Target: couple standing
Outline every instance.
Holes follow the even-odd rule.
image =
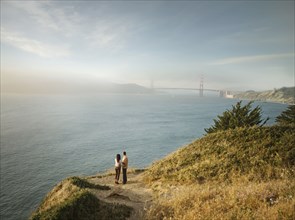
[[[123,176],[123,184],[126,184],[127,182],[127,174],[128,162],[128,158],[125,151],[123,153],[123,157],[121,162],[121,158],[120,154],[117,154],[115,160],[115,172],[116,170],[115,183],[118,184],[120,183],[118,182],[120,177],[121,168],[122,166]]]

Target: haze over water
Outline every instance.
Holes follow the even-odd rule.
[[[1,219],[26,219],[34,209],[55,184],[67,177],[75,175],[93,175],[113,167],[113,160],[115,154],[127,151],[130,159],[130,166],[140,168],[148,166],[149,164],[197,138],[203,137],[204,129],[210,127],[215,117],[236,103],[236,100],[213,97],[200,97],[196,94],[124,95],[114,94],[80,96],[66,95],[55,96],[37,95],[14,95],[2,96],[1,105]],[[265,115],[271,118],[269,123],[273,123],[275,118],[287,105],[268,103],[256,103],[261,105]]]

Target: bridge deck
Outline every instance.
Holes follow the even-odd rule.
[[[156,90],[198,90],[196,91],[202,90],[198,88],[153,88]],[[204,91],[210,91],[219,92],[224,90],[210,89],[202,89]]]

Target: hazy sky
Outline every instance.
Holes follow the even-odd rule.
[[[113,1],[108,2],[98,1],[1,1],[1,83],[6,85],[33,83],[42,85],[43,81],[82,83],[105,81],[120,83],[136,83],[149,87],[152,79],[156,87],[199,87],[200,79],[203,73],[205,88],[227,89],[262,90],[294,85],[294,1],[180,1],[131,1],[127,2]]]

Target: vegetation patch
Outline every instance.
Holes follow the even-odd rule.
[[[280,115],[276,118],[276,122],[281,125],[295,125],[295,105],[290,105],[286,110],[281,113],[281,115]]]
[[[107,220],[108,219],[123,220],[130,216],[132,210],[130,207],[123,205],[106,203],[98,199],[91,193],[85,190],[75,194],[57,206],[54,206],[43,212],[38,212],[31,217],[32,220],[45,219],[56,219],[56,220],[60,219],[64,220],[81,219],[103,219]]]
[[[96,184],[91,183],[84,179],[82,179],[78,177],[71,177],[70,179],[72,183],[73,184],[78,187],[83,189],[86,188],[92,189],[105,190],[110,190],[110,187],[109,186],[105,186],[104,184],[104,186]]]
[[[155,180],[170,184],[185,184],[198,183],[201,179],[203,182],[211,181],[232,182],[236,179],[242,177],[250,181],[254,181],[258,182],[276,179],[283,179],[287,177],[295,177],[294,169],[295,161],[295,139],[294,126],[274,126],[270,127],[261,127],[241,128],[231,129],[210,134],[184,147],[169,155],[165,158],[153,164],[145,173],[145,182],[153,184]]]
[[[163,159],[153,164],[144,174],[144,179],[154,190],[157,196],[148,210],[145,218],[157,220],[164,219],[260,219],[295,219],[295,139],[294,126],[273,126],[269,127],[235,128],[210,134],[182,148]]]
[[[192,185],[185,187],[172,187],[159,196],[148,210],[146,214],[146,219],[154,220],[167,219],[179,219],[183,220],[200,219],[208,219],[212,220],[227,219],[268,219],[272,220],[281,219],[295,219],[295,200],[294,196],[295,192],[295,185],[294,181],[288,180],[276,180],[264,183],[242,182],[233,184],[211,183],[207,183],[203,185]]]
[[[243,127],[262,126],[270,119],[268,118],[267,117],[264,121],[262,118],[262,110],[260,106],[256,106],[253,110],[252,107],[253,102],[250,102],[244,106],[242,106],[242,101],[240,101],[234,106],[232,106],[232,109],[227,111],[223,112],[223,114],[218,116],[217,119],[214,119],[214,125],[209,128],[204,130],[208,133],[213,133],[219,131],[223,131],[229,129],[234,129],[239,127]]]
[[[104,186],[101,186],[89,183],[87,181],[77,177],[72,177],[65,180],[60,183],[48,194],[39,207],[32,215],[30,219],[34,220],[45,219],[57,220],[84,219],[108,219],[123,220],[127,218],[131,215],[132,210],[133,209],[125,205],[107,203],[100,200],[87,189],[92,189],[107,190],[108,188]]]
[[[290,106],[276,119],[277,125],[269,127],[261,127],[260,110],[251,113],[250,104],[242,108],[239,101],[232,111],[227,111],[216,119],[214,126],[207,130],[207,135],[180,149],[152,165],[144,174],[144,179],[152,188],[157,196],[146,213],[146,219],[214,219],[295,219],[295,129],[294,120],[295,110],[294,106]],[[252,122],[253,116],[257,119],[254,124],[248,122]]]

